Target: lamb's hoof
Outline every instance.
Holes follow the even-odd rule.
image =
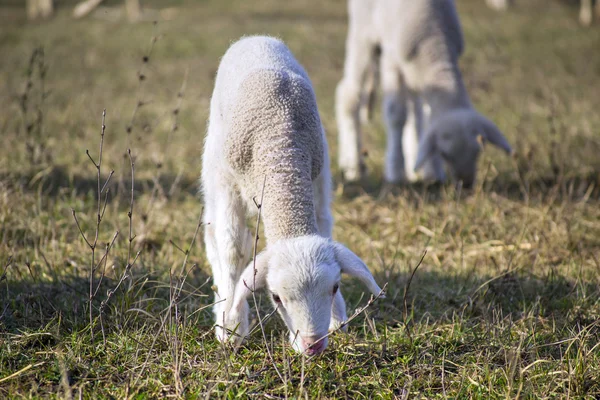
[[[238,328],[228,329],[218,325],[215,325],[215,332],[217,339],[219,342],[233,346],[234,348],[238,348],[244,341],[246,337],[247,333],[243,335]]]

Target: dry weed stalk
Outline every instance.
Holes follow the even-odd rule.
[[[147,79],[147,77],[144,72],[145,72],[145,66],[149,65],[150,60],[155,44],[158,40],[158,36],[156,34],[156,29],[157,23],[155,20],[154,25],[154,32],[151,41],[150,46],[146,54],[142,58],[142,65],[137,73],[138,80],[137,97],[136,103],[129,123],[126,127],[126,131],[129,135],[133,130],[133,128],[135,121],[136,116],[140,108],[147,104],[142,97],[142,93],[144,85]]]
[[[133,222],[134,200],[135,174],[135,164],[131,155],[131,151],[129,148],[127,152],[129,157],[131,170],[131,186],[130,207],[128,213],[128,226],[129,230],[128,241],[128,249],[127,262],[124,270],[116,286],[112,289],[108,290],[106,299],[102,301],[99,312],[99,316],[103,338],[105,342],[105,336],[102,316],[105,309],[113,295],[120,287],[124,281],[131,278],[130,271],[137,261],[141,253],[141,250],[137,252],[132,261],[133,241],[137,235],[133,235]]]
[[[276,372],[282,383],[286,383],[282,375],[276,365],[267,340],[263,322],[258,305],[254,288],[256,287],[255,280],[258,272],[256,268],[256,260],[258,251],[259,233],[260,225],[262,214],[262,207],[266,182],[266,174],[263,181],[261,193],[260,203],[257,203],[256,198],[253,198],[254,203],[257,208],[257,219],[254,239],[253,254],[253,281],[252,288],[249,288],[246,282],[244,281],[245,286],[251,291],[257,315],[258,321],[267,353]]]
[[[108,184],[115,171],[113,169],[102,186],[101,184],[101,173],[103,149],[105,131],[106,127],[105,125],[106,109],[104,109],[102,116],[101,136],[100,141],[98,163],[94,160],[86,148],[86,153],[96,169],[97,173],[97,208],[95,230],[93,241],[88,240],[80,225],[78,218],[74,209],[72,209],[72,215],[79,230],[81,236],[90,249],[91,253],[89,272],[89,322],[92,341],[94,339],[93,314],[93,300],[97,293],[105,273],[107,260],[110,249],[112,248],[119,233],[118,229],[114,234],[112,240],[106,244],[104,254],[96,264],[96,252],[102,219],[103,219],[107,204],[109,191]],[[94,274],[104,261],[104,267],[97,287],[94,291]],[[102,202],[102,193],[106,194]]]
[[[421,265],[428,251],[425,249],[419,261],[415,267],[412,271],[408,281],[404,289],[403,300],[403,320],[410,343],[412,344],[412,335],[410,329],[408,317],[408,293],[413,279],[418,269]],[[425,247],[427,247],[429,240],[428,242]]]
[[[4,269],[4,270],[0,276],[0,282],[6,280],[8,269],[11,265],[13,260],[13,256],[9,256],[9,257],[5,264]],[[2,312],[0,315],[0,320],[1,322],[8,308],[9,304],[8,302],[7,302],[4,307],[3,306]],[[7,299],[9,291],[8,293],[9,287],[7,282],[7,284]]]

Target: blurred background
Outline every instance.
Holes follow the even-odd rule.
[[[216,381],[233,380],[226,371],[251,370],[245,378],[258,390],[283,395],[282,386],[265,363],[264,346],[257,338],[245,355],[255,363],[223,356],[212,335],[210,271],[196,227],[202,206],[198,192],[202,149],[213,82],[220,58],[231,43],[246,34],[270,34],[283,39],[310,75],[329,142],[336,193],[333,204],[336,237],[366,261],[379,282],[389,282],[387,299],[376,304],[369,318],[351,325],[351,335],[334,339],[329,357],[339,355],[358,378],[347,383],[355,392],[340,392],[326,365],[308,370],[317,394],[334,398],[377,390],[398,396],[412,378],[427,397],[441,395],[440,376],[453,379],[443,391],[460,398],[519,396],[521,388],[533,398],[600,392],[596,347],[599,339],[600,169],[600,16],[587,26],[580,23],[580,2],[555,0],[518,0],[505,11],[492,10],[484,0],[456,0],[467,48],[459,63],[474,106],[498,125],[517,153],[511,158],[488,146],[480,159],[478,182],[472,192],[461,193],[451,185],[410,185],[379,199],[385,142],[379,99],[374,121],[364,129],[370,182],[353,196],[343,196],[338,181],[334,89],[342,76],[347,20],[345,0],[109,0],[94,2],[55,0],[52,8],[26,8],[26,0],[0,0],[0,330],[9,345],[0,357],[0,378],[31,367],[0,390],[0,394],[56,391],[63,387],[64,361],[72,387],[93,387],[109,396],[126,397],[123,381],[131,383],[144,359],[150,373],[130,386],[157,396],[183,393],[182,387],[208,394]],[[174,282],[183,288],[178,314],[187,352],[173,362],[175,374],[165,373],[161,363],[178,348],[156,316],[170,315]],[[90,303],[88,291],[91,252],[81,235],[91,238],[99,231],[94,273],[97,294]],[[104,314],[105,351],[96,349],[101,326],[95,321],[96,342],[89,338],[89,303],[95,318]],[[348,280],[344,288],[350,312],[365,302],[358,284]],[[380,353],[368,355],[363,347],[346,355],[364,336]],[[103,109],[106,123],[100,172],[91,161],[98,163]],[[405,287],[424,250],[428,252],[406,295]],[[385,371],[404,371],[402,376],[390,375],[361,384],[360,378],[379,376]],[[386,324],[386,335],[379,335],[370,320]],[[404,333],[408,318],[413,325],[415,341]],[[135,164],[134,204],[131,200],[132,160]],[[97,227],[97,210],[106,204],[101,225]],[[118,230],[108,256],[100,258]],[[98,187],[109,181],[98,202]],[[158,340],[157,350],[142,345]],[[408,354],[399,365],[397,354]]]

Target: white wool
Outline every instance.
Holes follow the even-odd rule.
[[[380,76],[383,95],[384,118],[388,139],[385,172],[385,179],[390,182],[421,179],[445,180],[442,159],[456,178],[471,183],[475,176],[476,161],[479,153],[478,135],[510,152],[510,147],[495,125],[474,111],[457,64],[464,47],[460,24],[453,0],[349,0],[349,25],[344,73],[336,91],[336,111],[339,139],[339,163],[346,180],[360,180],[364,170],[361,154],[361,133],[360,129],[361,99],[370,98],[365,87],[370,81],[374,63],[380,53]],[[415,167],[422,168],[421,176],[415,174]]]
[[[363,262],[349,250],[331,239],[332,217],[329,209],[331,188],[327,144],[310,79],[284,43],[274,38],[257,36],[244,38],[232,45],[221,60],[211,101],[210,117],[203,158],[202,184],[205,200],[205,242],[217,289],[215,310],[217,338],[226,340],[235,332],[234,338],[242,338],[248,334],[248,297],[253,289],[265,288],[282,301],[275,304],[290,331],[290,339],[295,349],[313,354],[326,348],[327,340],[318,340],[346,320],[345,303],[338,287],[341,272],[346,272],[364,281],[372,292],[379,293],[379,288]],[[264,185],[264,197],[260,208],[268,247],[254,261],[248,264],[252,248],[252,238],[244,219],[258,210],[255,203],[261,200]]]

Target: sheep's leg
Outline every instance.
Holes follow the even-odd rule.
[[[379,84],[379,59],[380,51],[377,47],[374,50],[374,54],[371,59],[371,62],[366,72],[363,87],[364,88],[361,100],[360,107],[359,116],[361,124],[367,124],[372,120],[375,100],[377,87]]]
[[[407,176],[404,166],[403,143],[402,139],[404,127],[407,119],[407,91],[398,69],[384,53],[381,62],[381,72],[383,96],[383,113],[387,136],[386,155],[384,174],[385,180],[390,183],[397,183],[405,181]]]
[[[498,10],[507,10],[511,4],[513,2],[509,0],[486,0],[486,2],[490,8],[492,8]]]
[[[581,0],[580,4],[580,8],[579,19],[581,24],[585,26],[587,26],[591,25],[593,17],[592,10],[592,0]]]
[[[405,138],[407,134],[406,129],[413,130],[417,134],[413,136],[409,133],[415,140],[410,139],[410,144],[405,142],[404,152],[406,160],[405,164],[407,169],[414,170],[418,153],[419,145],[426,127],[426,121],[430,121],[431,108],[425,104],[422,98],[415,93],[411,93],[409,103],[409,121],[405,130]],[[443,161],[439,154],[435,154],[428,159],[417,173],[420,178],[427,181],[438,181],[443,182],[446,178]]]
[[[424,169],[424,176],[420,176],[414,171],[417,159],[420,136],[423,130],[423,115],[422,102],[420,98],[416,93],[407,90],[406,103],[406,119],[402,133],[402,147],[404,159],[404,166],[407,180],[413,182],[421,178],[428,179],[432,179],[431,167],[428,162]]]
[[[356,28],[351,25],[349,31],[346,46],[346,52],[344,72],[344,77],[339,83],[336,90],[336,117],[338,129],[338,163],[346,181],[356,181],[361,179],[365,171],[365,166],[361,154],[360,110],[361,101],[364,97],[364,85],[369,73],[369,69],[372,64],[374,55],[374,47],[372,43],[365,39],[365,35],[358,32]]]
[[[238,338],[243,338],[248,332],[248,306],[247,301],[242,307],[239,320],[231,320],[227,318],[234,296],[235,286],[251,255],[251,235],[245,224],[245,213],[244,207],[238,195],[233,188],[220,185],[214,177],[202,180],[206,197],[204,218],[205,230],[205,241],[207,256],[212,268],[215,290],[215,301],[214,310],[216,322],[216,337],[221,341],[227,340],[229,336],[225,328],[235,332]]]

